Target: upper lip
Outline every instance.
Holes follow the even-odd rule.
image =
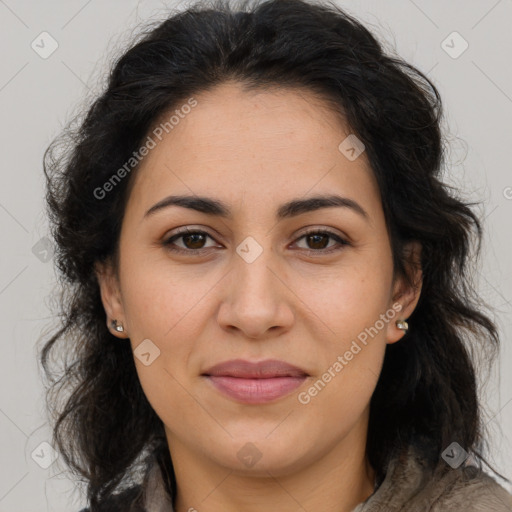
[[[204,372],[203,375],[224,376],[229,376],[243,378],[261,378],[284,377],[288,376],[293,377],[299,377],[308,375],[305,371],[298,367],[280,360],[272,359],[257,362],[253,362],[241,359],[237,359],[227,361],[214,365]]]

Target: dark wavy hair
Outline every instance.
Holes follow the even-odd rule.
[[[94,194],[136,151],[162,116],[192,96],[233,79],[247,90],[277,87],[308,91],[323,99],[363,143],[378,184],[392,248],[395,275],[405,276],[413,286],[403,245],[414,239],[422,244],[423,293],[409,321],[411,326],[403,341],[387,346],[382,372],[371,400],[367,450],[368,459],[381,482],[391,458],[406,447],[415,446],[433,469],[439,465],[441,452],[455,440],[474,456],[481,468],[486,441],[478,395],[476,362],[491,362],[499,347],[498,331],[475,290],[469,265],[479,254],[483,229],[477,216],[454,188],[441,181],[446,149],[441,131],[442,103],[437,89],[425,74],[380,44],[365,26],[333,3],[280,0],[243,2],[202,1],[143,30],[113,66],[105,89],[87,109],[86,115],[74,119],[46,150],[44,158],[47,208],[56,245],[55,261],[59,278],[59,326],[49,334],[39,357],[50,382],[45,399],[54,416],[53,439],[68,466],[87,480],[87,495],[93,512],[101,501],[137,478],[137,469],[144,471],[153,456],[166,476],[167,491],[176,492],[176,482],[162,422],[151,407],[139,383],[130,345],[121,343],[108,331],[94,264],[111,260],[117,265],[119,235],[126,203],[137,167],[100,201]],[[64,341],[58,352],[64,365],[61,374],[48,368],[48,357]],[[61,407],[57,405],[62,392],[69,392]]]

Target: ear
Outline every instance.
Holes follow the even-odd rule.
[[[397,277],[393,285],[392,304],[400,303],[401,309],[390,323],[387,332],[387,343],[391,344],[400,340],[407,333],[396,326],[396,320],[407,320],[411,315],[416,307],[421,293],[423,278],[421,266],[421,244],[416,241],[410,241],[404,248],[406,263],[406,271],[412,279],[413,285],[409,285],[403,276]]]
[[[106,313],[106,321],[107,327],[111,333],[120,338],[128,338],[127,329],[120,290],[119,281],[114,271],[112,262],[110,260],[104,263],[95,263],[95,271],[98,281],[100,289],[102,303]],[[116,320],[118,325],[123,325],[124,332],[118,332],[112,325],[112,320]]]

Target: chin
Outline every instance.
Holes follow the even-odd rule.
[[[211,454],[216,463],[240,474],[262,477],[275,476],[283,476],[295,472],[308,458],[307,446],[302,443],[300,452],[297,448],[298,445],[289,438],[271,438],[266,430],[265,436],[253,437],[246,435],[242,438],[235,437],[226,443],[218,443],[216,453]]]

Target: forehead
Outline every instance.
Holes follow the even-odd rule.
[[[143,160],[136,172],[131,195],[137,209],[148,207],[170,193],[206,195],[222,198],[226,203],[239,204],[241,196],[253,206],[274,200],[280,203],[288,196],[296,198],[311,193],[337,192],[356,197],[371,210],[371,203],[379,200],[378,188],[364,151],[356,160],[350,160],[338,147],[350,135],[350,131],[336,112],[326,103],[308,91],[293,89],[277,89],[246,91],[237,83],[227,83],[194,97],[196,106],[181,110],[179,104],[163,116],[154,127],[162,126],[178,111],[171,129],[164,130],[160,140],[154,136],[155,146]]]

